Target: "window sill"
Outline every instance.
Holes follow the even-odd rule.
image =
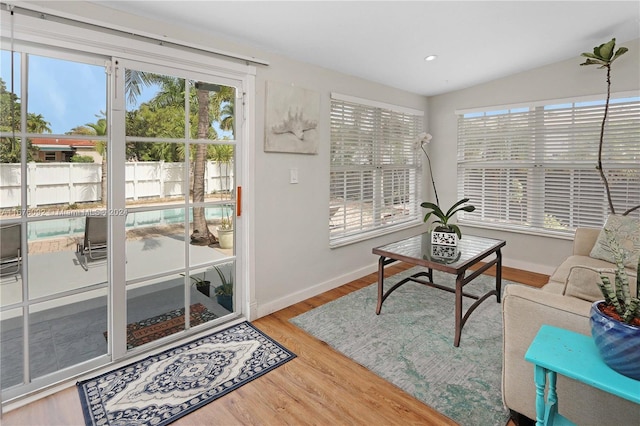
[[[330,241],[329,248],[333,249],[357,243],[400,231],[421,226],[424,223],[421,221],[414,222],[410,222],[392,226],[386,228],[373,231],[363,234],[359,234],[347,237],[342,237],[333,241]]]
[[[573,240],[574,236],[575,230],[562,231],[542,230],[523,226],[478,222],[459,220],[457,224],[466,227],[491,230],[491,231],[506,232],[529,235],[541,237],[551,238],[565,240]]]

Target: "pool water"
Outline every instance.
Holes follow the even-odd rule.
[[[69,218],[48,220],[33,222],[28,225],[28,235],[27,237],[29,241],[67,236],[70,237],[84,234],[85,226],[85,216],[78,216]],[[137,229],[146,227],[176,224],[184,222],[184,209],[180,208],[162,210],[131,213],[127,214],[126,225],[126,229]],[[225,212],[221,207],[205,208],[205,216],[207,220],[215,220],[217,221],[226,216],[226,212],[230,212],[228,207]],[[190,220],[192,220],[192,214],[190,214]]]

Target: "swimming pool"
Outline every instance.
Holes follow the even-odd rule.
[[[53,238],[66,237],[75,237],[84,234],[85,224],[85,216],[80,215],[67,218],[37,221],[29,223],[27,227],[27,237],[29,241]],[[184,208],[176,208],[163,210],[128,213],[125,226],[127,230],[156,226],[178,224],[184,222]],[[227,213],[231,213],[230,207],[225,208],[218,206],[210,208],[205,208],[205,219],[213,221],[218,221],[225,217]],[[193,220],[192,208],[190,211],[190,221]]]

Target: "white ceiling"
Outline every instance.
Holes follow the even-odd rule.
[[[640,1],[318,1],[175,1],[95,1],[105,6],[194,29],[291,58],[419,94],[433,95],[463,88],[555,62],[575,58],[577,64],[581,62],[580,54],[616,36],[618,45],[640,37]],[[435,61],[427,62],[423,59],[430,54],[439,55]]]

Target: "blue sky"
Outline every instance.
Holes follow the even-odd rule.
[[[59,60],[32,55],[29,56],[29,63],[28,112],[42,115],[45,121],[49,122],[52,133],[63,134],[78,126],[97,121],[96,115],[106,110],[106,81],[104,67]],[[10,52],[2,51],[1,62],[1,76],[9,90],[11,90],[10,82],[11,76]],[[22,99],[20,88],[21,80],[18,70],[14,75],[14,92]],[[18,66],[20,57],[16,54],[15,59]]]
[[[29,87],[28,112],[42,115],[45,121],[49,122],[53,134],[63,134],[78,126],[96,122],[102,111],[106,111],[106,76],[104,66],[81,63],[55,59],[33,55],[29,55]],[[6,84],[7,90],[11,91],[11,59],[10,52],[2,50],[0,58],[0,75]],[[15,53],[14,91],[23,101],[20,88],[21,82],[19,68],[20,55]],[[157,88],[147,87],[138,99],[137,104],[148,101],[157,92]],[[217,123],[213,126],[221,137],[229,133],[220,131]]]

